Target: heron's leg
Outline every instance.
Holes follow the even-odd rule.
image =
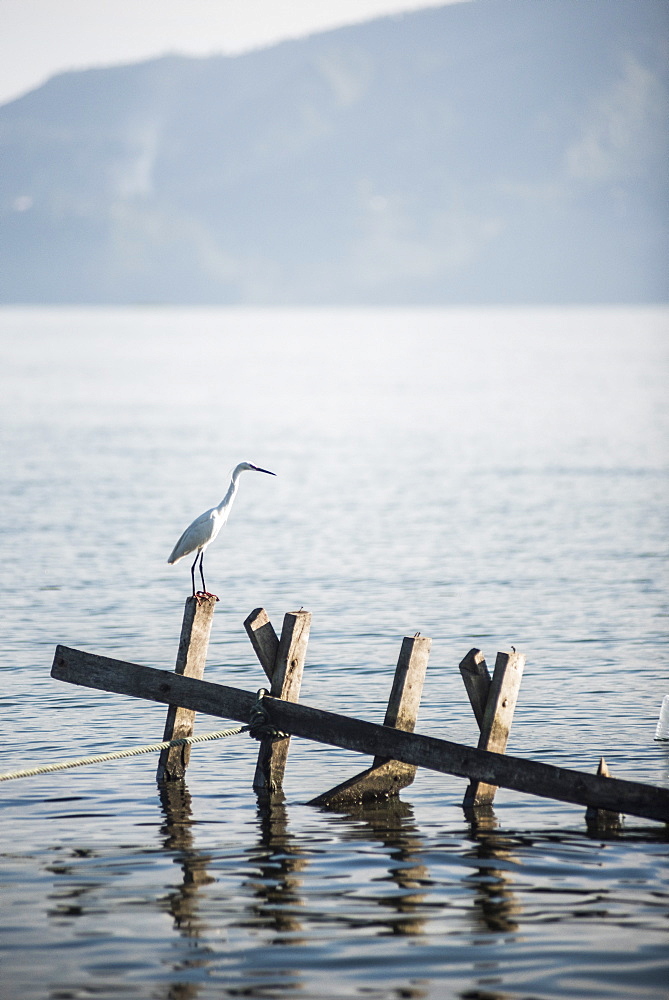
[[[206,594],[207,593],[206,588],[205,581],[203,573],[203,564],[204,548],[200,554],[200,573],[202,581],[203,592]]]
[[[196,592],[195,589],[195,583],[194,579],[195,567],[197,563],[198,559],[200,555],[200,552],[198,552],[193,563],[191,567],[192,587],[192,596],[194,597]]]

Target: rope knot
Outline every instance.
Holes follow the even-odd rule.
[[[262,688],[257,691],[257,699],[251,711],[247,728],[251,737],[259,741],[265,739],[277,740],[287,738],[290,734],[277,729],[273,724],[266,708],[262,703],[263,699],[269,692],[266,689]]]

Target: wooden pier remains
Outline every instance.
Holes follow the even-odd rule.
[[[311,805],[336,809],[371,799],[391,798],[412,782],[418,766],[470,780],[463,804],[466,810],[490,810],[497,786],[588,807],[588,828],[614,829],[621,813],[669,823],[669,789],[610,777],[603,761],[596,775],[508,755],[505,751],[526,658],[514,650],[498,654],[491,679],[482,652],[473,648],[459,665],[480,732],[477,748],[414,732],[431,643],[431,639],[418,635],[403,639],[383,725],[303,705],[298,702],[311,622],[311,613],[302,610],[286,614],[278,637],[265,611],[258,607],[243,623],[271,688],[255,693],[203,680],[204,664],[216,600],[187,599],[176,670],[172,672],[139,665],[58,645],[51,672],[54,678],[82,686],[123,694],[169,705],[164,738],[191,734],[196,712],[249,724],[261,742],[253,786],[259,796],[272,796],[281,791],[291,735],[372,756],[372,766],[309,801]],[[189,762],[185,747],[162,752],[157,777],[161,784],[183,777]]]

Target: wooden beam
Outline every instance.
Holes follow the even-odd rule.
[[[383,725],[414,732],[432,639],[417,635],[403,639]],[[316,806],[340,808],[347,804],[395,795],[413,782],[417,767],[400,761],[392,760],[376,755],[372,766],[313,799],[307,804]]]
[[[272,681],[279,645],[279,640],[264,608],[256,608],[247,618],[244,622],[244,626],[255,652],[264,671],[270,682]]]
[[[271,695],[288,702],[298,702],[310,629],[311,613],[306,611],[285,614],[281,636],[278,645],[271,683]],[[260,794],[271,795],[281,790],[285,771],[290,742],[289,736],[281,739],[264,738],[261,742],[253,784],[254,789]]]
[[[525,655],[514,653],[498,652],[492,679],[489,689],[479,736],[478,748],[495,752],[501,754],[505,752],[520,687],[525,661]],[[494,799],[497,785],[475,781],[470,783],[464,797],[463,808],[468,809],[474,806],[491,805]]]
[[[178,674],[198,679],[202,678],[204,674],[209,640],[217,598],[213,596],[202,596],[197,598],[190,596],[186,600],[175,669]],[[165,780],[177,780],[184,777],[190,758],[191,746],[185,745],[164,750],[160,754],[156,778],[159,782]],[[193,735],[195,712],[187,708],[171,705],[168,711],[164,730],[163,741],[187,738]]]
[[[262,702],[276,728],[310,740],[371,755],[377,754],[452,775],[486,782],[518,791],[577,804],[616,811],[669,823],[669,789],[557,767],[552,765],[477,749],[432,737],[406,732],[266,696]],[[182,705],[206,714],[247,723],[257,699],[253,693],[76,650],[58,645],[51,673],[54,678],[87,687],[125,694],[166,704]]]

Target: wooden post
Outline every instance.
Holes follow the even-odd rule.
[[[502,755],[505,751],[516,704],[526,657],[522,654],[498,652],[481,725],[478,749],[491,751]],[[463,803],[464,808],[468,809],[474,806],[491,805],[498,786],[474,781],[468,786]]]
[[[298,702],[310,629],[311,613],[304,611],[285,614],[280,641],[278,643],[275,662],[271,677],[271,695],[285,701]],[[271,795],[281,790],[290,742],[290,737],[284,737],[278,740],[265,737],[261,742],[253,785],[256,792],[263,795]]]
[[[536,761],[478,749],[436,738],[407,732],[268,696],[264,700],[264,708],[275,727],[309,740],[371,755],[376,754],[467,779],[497,785],[541,797],[615,811],[669,823],[669,789],[560,767]],[[55,679],[89,688],[123,694],[165,704],[184,705],[195,711],[247,723],[251,721],[257,701],[255,693],[57,645],[50,675]]]
[[[603,809],[599,809],[589,806],[586,810],[585,818],[589,832],[596,834],[620,830],[623,824],[621,815],[617,812]],[[596,775],[610,778],[611,774],[605,759],[601,756]]]
[[[403,639],[383,725],[413,733],[415,727],[432,639],[417,635],[412,638],[407,637]],[[339,808],[353,803],[397,795],[400,790],[413,782],[416,770],[415,766],[376,755],[372,766],[313,799],[307,804],[312,805]]]
[[[465,685],[465,687],[480,730],[482,726],[491,683],[489,671],[483,654],[478,648],[472,648],[458,666]]]
[[[213,596],[196,598],[191,596],[186,601],[175,670],[176,674],[201,679],[204,674],[209,640],[217,598]],[[180,779],[184,777],[190,756],[190,745],[180,746],[161,751],[157,772],[157,781]],[[163,741],[186,738],[193,734],[195,714],[192,710],[171,705],[168,710],[164,732]]]
[[[271,682],[273,677],[279,645],[279,640],[264,608],[256,608],[247,618],[244,622],[244,626],[255,652],[266,675]]]

